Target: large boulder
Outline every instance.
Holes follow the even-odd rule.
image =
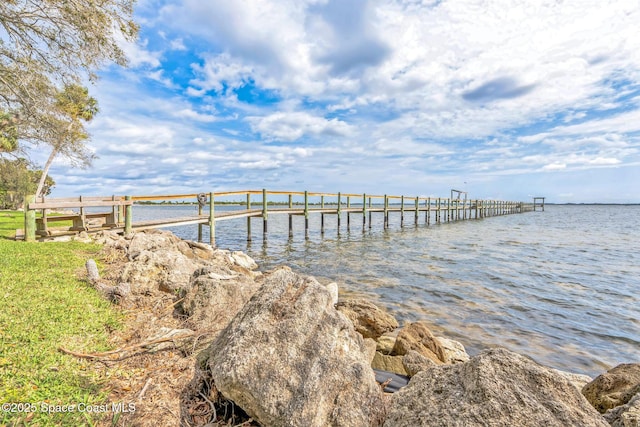
[[[371,338],[376,339],[386,332],[392,331],[399,326],[397,320],[389,314],[368,301],[360,299],[350,299],[338,302],[336,308],[348,318],[352,321],[356,330],[365,338]]]
[[[413,350],[432,360],[437,364],[441,364],[445,362],[446,358],[444,349],[436,337],[431,332],[425,322],[420,321],[408,324],[401,329],[396,338],[392,354],[404,355]]]
[[[180,239],[170,232],[159,230],[150,230],[143,232],[137,232],[119,241],[108,241],[110,246],[125,250],[129,261],[125,266],[118,281],[130,283],[133,295],[151,295],[164,292],[176,295],[188,289],[191,277],[194,271],[206,265],[210,257],[197,256],[195,252],[202,252],[201,248],[194,251],[188,242]],[[211,248],[207,255],[214,253]]]
[[[527,358],[504,349],[493,349],[482,353],[465,363],[436,366],[415,375],[406,387],[393,395],[391,408],[384,425],[389,427],[442,426],[530,426],[563,427],[570,426],[593,427],[607,427],[608,425],[601,416],[569,381],[552,370],[539,365]]]
[[[385,407],[382,393],[367,359],[364,339],[354,329],[350,321],[335,309],[329,291],[314,279],[297,275],[287,268],[280,268],[265,277],[265,282],[244,307],[210,346],[206,366],[217,389],[228,399],[232,400],[262,426],[379,426],[384,418]]]
[[[627,403],[605,412],[604,417],[612,427],[640,427],[640,393],[638,393]]]
[[[254,281],[251,276],[237,272],[226,266],[205,267],[195,271],[191,278],[191,283],[181,305],[183,311],[188,317],[188,323],[193,329],[210,331],[207,336],[211,341],[219,332],[223,330],[249,300],[260,286],[259,282]]]
[[[633,364],[622,364],[615,367],[597,377],[583,388],[582,392],[587,399],[599,412],[603,413],[610,409],[620,405],[626,404],[636,393],[640,392],[640,364],[635,363]]]

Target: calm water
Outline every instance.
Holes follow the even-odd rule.
[[[390,229],[382,230],[382,215],[374,215],[372,228],[362,232],[362,216],[352,214],[351,231],[347,231],[345,217],[338,237],[335,216],[327,216],[324,236],[319,233],[319,215],[311,216],[311,238],[304,240],[303,217],[294,217],[294,238],[288,239],[286,215],[270,215],[268,242],[262,241],[262,219],[253,219],[253,243],[246,243],[246,219],[218,222],[217,227],[217,247],[245,251],[257,261],[263,270],[285,263],[300,272],[316,276],[321,282],[336,281],[343,290],[366,295],[392,312],[401,321],[427,320],[435,332],[461,341],[472,355],[488,347],[501,346],[530,356],[542,364],[594,376],[619,363],[640,361],[640,245],[637,232],[640,228],[640,206],[547,206],[545,211],[426,226],[422,214],[417,228],[413,224],[413,213],[406,214],[405,228],[399,228],[399,213],[392,213]],[[135,206],[133,218],[173,216],[195,213],[196,207]],[[180,238],[197,239],[197,226],[171,228]]]

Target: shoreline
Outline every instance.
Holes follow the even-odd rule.
[[[211,283],[213,285],[208,285],[204,288],[201,287],[200,289],[208,289],[208,286],[223,286],[219,284],[224,282],[226,280],[231,280],[229,278],[234,277],[233,280],[240,284],[245,283],[244,285],[240,285],[241,290],[245,286],[254,287],[253,291],[249,292],[245,295],[244,300],[248,302],[250,300],[247,298],[248,294],[254,295],[252,294],[256,292],[255,286],[250,283],[256,282],[261,283],[273,276],[274,272],[261,272],[257,270],[257,267],[251,258],[242,253],[213,249],[214,250],[207,249],[207,245],[199,244],[192,242],[184,241],[180,239],[172,237],[166,237],[167,235],[161,232],[162,233],[149,233],[157,236],[165,236],[159,238],[162,240],[167,240],[165,239],[173,240],[173,244],[174,244],[181,248],[178,252],[189,254],[193,253],[193,254],[197,253],[201,254],[197,256],[204,256],[204,253],[209,253],[206,256],[210,258],[212,256],[217,260],[215,265],[219,265],[219,267],[214,267],[218,270],[205,270],[212,272],[204,274],[209,278],[203,282],[204,276],[193,276],[196,277],[202,277],[202,279],[194,278],[188,280],[193,284],[190,285],[192,290],[194,289],[193,286],[202,286],[197,283]],[[210,301],[211,295],[210,295],[204,300],[197,296],[199,294],[197,293],[195,294],[196,296],[188,296],[192,294],[190,290],[185,294],[186,300],[181,301],[179,305],[175,305],[176,309],[180,310],[188,316],[187,319],[189,319],[186,324],[182,325],[184,327],[185,325],[192,329],[186,329],[191,330],[195,327],[196,332],[198,331],[197,324],[200,322],[204,322],[210,326],[212,324],[207,322],[211,322],[210,314],[202,314],[205,313],[210,313],[213,306],[211,306],[212,302]],[[152,287],[156,289],[152,291],[151,288],[144,287],[145,291],[143,292],[154,292],[166,301],[167,304],[171,301],[166,299],[167,294],[164,292],[170,291],[175,293],[177,289],[171,289],[171,280],[166,278],[165,282],[155,283]],[[128,249],[129,253],[128,257],[131,258],[131,251],[142,251],[132,259],[137,259],[143,254],[148,254],[144,257],[151,256],[143,248],[135,245],[134,249],[131,248],[131,246],[136,239],[135,237],[128,245],[129,245]],[[395,358],[395,362],[400,362],[401,366],[403,363],[402,358],[407,356],[394,355],[389,352],[386,356],[382,353],[381,357],[386,359]],[[585,384],[588,379],[583,376],[577,375],[573,375],[569,374],[568,378],[573,378],[573,380],[581,381]],[[198,375],[202,375],[195,372],[189,380],[193,388],[193,381],[200,382],[200,388],[202,385],[202,379],[198,379]],[[163,250],[162,246],[158,247],[156,243],[150,244],[155,248],[154,251],[155,255],[162,254],[158,256],[162,257],[166,255],[162,255]],[[191,354],[193,355],[186,358],[194,362],[193,356],[197,356],[195,358],[199,358],[198,354],[202,354],[197,351]],[[154,321],[149,322],[149,318],[147,317],[144,324],[145,329],[149,329],[150,323],[153,324]],[[427,364],[431,363],[419,358],[420,362],[423,366],[417,372],[425,369],[425,363]],[[134,274],[136,278],[142,278],[142,271],[138,271]],[[396,330],[396,328],[391,329],[398,335],[400,335],[403,329]],[[379,345],[381,343],[374,343],[374,350],[380,350]],[[234,316],[230,316],[225,322],[229,322],[233,323]],[[225,309],[225,312],[230,310],[228,303],[224,305]],[[162,287],[166,288],[159,294],[157,292],[158,288],[162,288]],[[184,357],[178,364],[183,366],[185,362]],[[237,307],[237,310],[241,310],[245,303],[244,303],[239,307]],[[345,298],[345,293],[341,293],[342,297],[340,298]],[[197,402],[192,400],[191,403],[193,404],[197,404]],[[238,286],[237,284],[232,285],[234,288]],[[369,315],[365,315],[364,318],[369,318]],[[115,246],[122,245],[122,243],[119,243]],[[179,295],[182,295],[181,291],[179,291]],[[136,300],[139,302],[142,300],[138,299]],[[388,365],[382,366],[388,368]],[[128,267],[126,267],[125,272],[127,271]],[[443,361],[437,362],[438,363],[443,363]],[[187,378],[183,377],[183,381]],[[464,363],[463,360],[459,362]],[[192,276],[189,273],[188,276]],[[389,336],[388,332],[386,336]],[[368,348],[371,348],[370,344]],[[566,376],[568,375],[564,374],[562,374]],[[232,266],[236,265],[236,267]],[[240,282],[236,281],[240,280]],[[197,344],[199,345],[203,343]]]

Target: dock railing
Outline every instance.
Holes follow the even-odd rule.
[[[109,229],[124,233],[136,230],[198,224],[198,240],[203,238],[203,227],[208,226],[210,231],[210,244],[215,245],[215,226],[218,221],[247,218],[247,240],[252,240],[252,218],[262,218],[263,239],[268,235],[268,221],[270,215],[285,214],[289,216],[289,235],[293,237],[293,216],[304,216],[305,237],[309,237],[309,215],[321,214],[320,227],[324,234],[325,215],[336,215],[339,234],[342,220],[346,219],[348,229],[352,224],[352,215],[361,216],[362,229],[371,228],[373,223],[372,213],[383,213],[383,228],[389,228],[389,214],[396,212],[400,214],[400,227],[405,225],[406,215],[413,214],[413,221],[416,226],[422,213],[426,224],[472,219],[532,211],[534,205],[530,203],[494,200],[473,200],[469,199],[415,196],[297,191],[275,191],[263,190],[251,190],[164,195],[57,198],[41,199],[37,201],[32,197],[26,205],[25,214],[25,241],[35,240],[37,235],[41,237],[52,236],[56,233],[47,226],[48,222],[60,217],[47,216],[47,211],[74,208],[81,210],[63,218],[74,222],[67,232],[83,230],[93,232]],[[198,213],[187,217],[155,219],[135,222],[133,216],[133,204],[177,202],[198,205]],[[84,212],[87,207],[110,207],[110,212],[94,213]],[[216,200],[220,204],[238,206],[238,208],[216,212]],[[38,210],[42,212],[38,221],[35,214]]]

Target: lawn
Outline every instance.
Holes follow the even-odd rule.
[[[48,414],[42,410],[53,405],[98,405],[106,403],[107,393],[104,380],[89,363],[61,353],[58,347],[94,351],[107,350],[109,332],[122,326],[122,316],[90,286],[82,280],[85,260],[98,257],[100,246],[75,242],[41,242],[29,243],[12,240],[16,229],[24,227],[22,212],[0,211],[0,295],[3,299],[0,314],[0,405],[0,426],[26,424],[42,426],[92,425],[101,416],[78,410],[77,406],[72,412]],[[28,413],[14,411],[36,409]],[[6,403],[24,404],[11,406]]]

